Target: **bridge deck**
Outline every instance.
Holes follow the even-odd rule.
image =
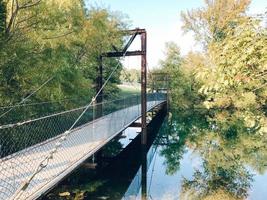
[[[141,116],[141,105],[136,105],[112,113],[75,129],[71,133],[49,163],[48,166],[35,176],[26,190],[19,193],[16,199],[35,199],[51,188],[89,157],[102,147],[118,134]],[[58,136],[42,143],[16,153],[6,158],[0,159],[0,200],[13,199],[14,195],[17,190],[32,174],[40,162],[55,146],[60,136]],[[150,110],[164,101],[151,101],[147,103],[148,110]]]

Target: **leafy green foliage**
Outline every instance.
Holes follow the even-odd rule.
[[[229,30],[224,41],[211,44],[209,51],[214,60],[215,69],[209,73],[208,77],[212,75],[215,78],[205,82],[200,91],[207,95],[207,99],[214,99],[210,102],[206,102],[207,107],[234,107],[239,109],[250,108],[256,108],[264,106],[266,103],[266,82],[267,56],[267,50],[266,46],[267,42],[267,31],[260,26],[256,22],[252,20],[250,22],[246,22],[233,30]]]
[[[236,19],[244,19],[244,14],[249,5],[251,1],[249,0],[205,0],[205,6],[202,8],[194,9],[190,11],[180,13],[184,23],[183,28],[185,32],[193,31],[194,34],[197,41],[200,41],[206,48],[210,42],[219,41],[225,38],[225,30],[229,27],[234,27],[236,24]]]
[[[161,66],[164,69],[170,68],[169,73],[174,75],[171,88],[173,100],[176,104],[175,107],[192,107],[192,105],[199,107],[214,108],[236,109],[240,110],[244,109],[249,110],[266,108],[267,92],[267,81],[266,77],[267,73],[267,34],[266,29],[262,26],[261,21],[252,18],[245,14],[250,2],[249,0],[235,1],[237,0],[228,0],[226,1],[216,0],[214,1],[205,1],[205,7],[182,13],[182,17],[184,21],[184,31],[193,31],[198,41],[205,44],[205,47],[201,53],[195,52],[191,52],[187,55],[181,58],[182,62],[177,64],[177,59],[169,54],[164,62],[167,62]]]
[[[6,3],[2,0],[0,2],[0,37],[1,39],[4,35],[6,24]]]
[[[166,58],[160,62],[160,71],[167,73],[170,77],[170,83],[169,87],[171,96],[170,94],[171,101],[173,106],[177,108],[192,108],[196,106],[194,105],[200,104],[202,97],[197,92],[200,87],[199,81],[196,81],[195,74],[199,68],[203,68],[204,62],[204,58],[201,54],[195,53],[191,53],[184,57],[181,56],[179,47],[174,43],[166,43]]]
[[[141,71],[136,69],[123,69],[125,70],[121,72],[120,80],[123,82],[134,83],[140,83],[141,81]]]
[[[0,19],[1,17],[0,31],[3,36],[0,39],[0,97],[1,105],[7,105],[19,102],[52,76],[53,78],[46,86],[30,99],[27,103],[45,101],[55,101],[61,99],[81,99],[84,105],[95,94],[96,81],[98,74],[99,58],[101,53],[112,50],[112,44],[119,48],[123,45],[123,38],[119,31],[127,26],[119,16],[106,9],[92,7],[89,9],[85,9],[83,1],[77,0],[73,1],[67,0],[27,1],[23,0],[15,1],[9,1],[5,0],[0,2]],[[104,59],[104,79],[106,79],[117,63],[117,59]],[[111,80],[111,85],[107,91],[107,95],[120,91],[115,84],[119,83],[120,66],[116,74]],[[68,108],[75,106],[69,103],[62,103],[63,107]],[[77,101],[78,104],[76,106],[82,105]]]

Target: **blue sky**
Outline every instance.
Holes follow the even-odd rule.
[[[185,55],[188,51],[198,49],[192,36],[192,34],[183,35],[181,28],[182,23],[181,22],[180,15],[181,11],[187,11],[185,10],[199,7],[203,5],[203,0],[133,0],[99,0],[91,1],[89,0],[90,4],[92,1],[94,6],[96,3],[96,5],[108,8],[113,11],[119,11],[127,15],[132,23],[132,28],[138,27],[147,29],[148,35],[148,63],[150,68],[157,66],[159,60],[164,58],[164,47],[166,42],[170,41],[174,41],[180,46],[182,55]],[[267,8],[267,0],[252,0],[249,13],[263,13]],[[137,58],[127,58],[125,62],[126,67],[138,67],[139,61]],[[134,48],[138,44],[133,44]]]

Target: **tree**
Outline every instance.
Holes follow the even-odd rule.
[[[141,81],[141,71],[137,69],[124,69],[124,70],[121,74],[121,78],[120,78],[122,82],[140,83]]]
[[[211,44],[209,50],[209,54],[212,56],[215,67],[210,73],[200,72],[208,80],[199,91],[207,95],[207,100],[206,105],[209,107],[234,107],[240,109],[250,109],[262,107],[266,105],[267,93],[266,87],[267,83],[266,75],[267,71],[267,49],[266,45],[267,41],[267,33],[265,29],[258,24],[260,23],[252,19],[251,21],[242,23],[234,29],[229,29],[225,31],[226,35],[224,41]]]
[[[166,58],[160,62],[160,69],[166,72],[170,75],[170,82],[171,100],[175,108],[193,108],[200,103],[202,97],[196,93],[200,87],[199,81],[195,79],[195,74],[198,70],[203,69],[205,62],[205,58],[200,54],[191,52],[186,56],[182,57],[180,54],[180,49],[175,43],[171,42],[166,44]]]
[[[119,16],[106,9],[96,8],[85,9],[83,1],[79,0],[72,1],[68,0],[63,1],[57,0],[52,0],[44,1],[40,0],[32,1],[18,0],[20,1],[1,1],[1,8],[6,5],[6,15],[1,15],[2,17],[6,16],[6,23],[2,24],[4,36],[0,38],[0,99],[2,105],[14,104],[20,101],[47,80],[53,76],[52,80],[29,100],[29,102],[52,101],[69,98],[70,99],[80,99],[71,103],[63,102],[61,108],[67,109],[76,106],[85,105],[95,92],[96,80],[101,53],[112,50],[113,44],[119,48],[123,45],[123,39],[120,30],[127,26]],[[115,59],[104,59],[104,78],[105,80],[119,60]],[[120,66],[115,76],[110,81],[114,84],[107,90],[115,92],[119,90],[115,84],[119,82]]]
[[[203,104],[208,108],[227,108],[248,109],[264,107],[266,104],[266,71],[266,45],[267,40],[266,35],[266,30],[260,25],[260,21],[254,19],[245,14],[250,2],[249,0],[229,0],[225,1],[219,0],[205,0],[205,7],[190,11],[181,14],[184,21],[184,31],[193,31],[197,40],[205,44],[205,48],[202,54],[205,61],[203,67],[197,69],[195,75],[195,79],[203,85],[199,88],[200,95],[204,95],[206,100]]]
[[[202,43],[206,48],[210,42],[214,41],[218,41],[222,40],[225,36],[225,30],[230,27],[235,27],[237,21],[245,18],[244,14],[248,7],[251,1],[249,0],[205,0],[205,7],[191,10],[192,11],[182,12],[181,15],[184,24],[183,28],[185,32],[192,31],[194,33],[196,40]]]
[[[6,24],[6,3],[2,0],[0,0],[0,39],[1,41],[4,35]]]

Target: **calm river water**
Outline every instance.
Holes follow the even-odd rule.
[[[124,131],[122,135],[110,143],[98,156],[92,158],[42,199],[107,199],[112,200],[127,199],[169,200],[188,199],[225,200],[238,199],[267,200],[267,152],[266,133],[260,126],[256,127],[258,114],[256,118],[250,117],[250,123],[255,126],[248,126],[241,118],[241,113],[217,112],[195,111],[175,111],[166,116],[162,116],[155,120],[149,129],[150,143],[146,154],[147,160],[142,159],[141,153],[140,140],[138,136],[139,128],[130,128]],[[95,170],[93,163],[96,159],[101,160]]]

